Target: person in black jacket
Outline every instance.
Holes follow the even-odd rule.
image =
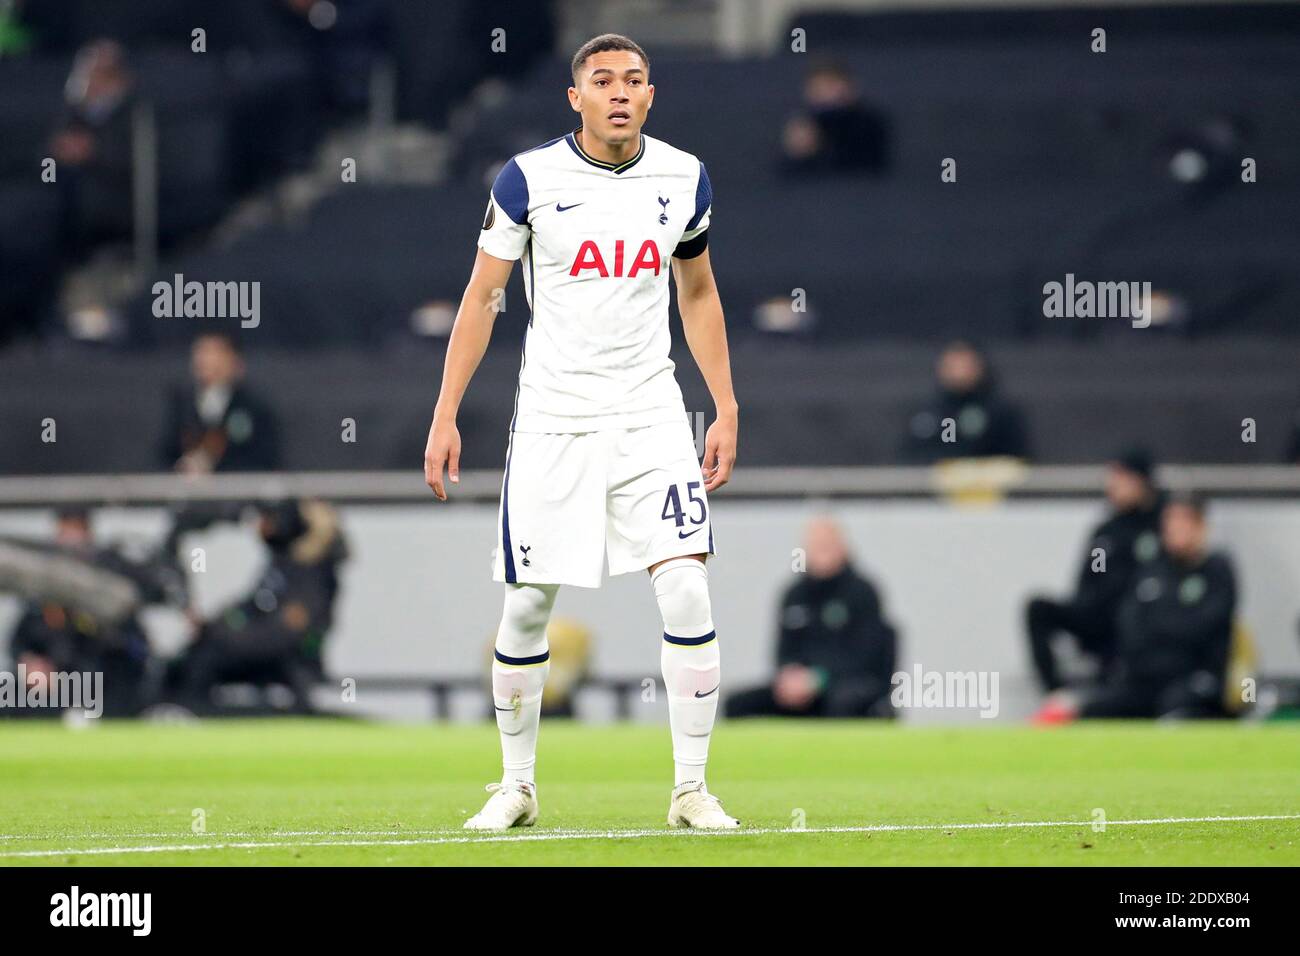
[[[269,565],[246,597],[208,620],[198,622],[198,636],[174,666],[171,682],[179,702],[200,714],[213,712],[212,690],[221,683],[281,684],[293,692],[295,711],[310,712],[310,689],[323,677],[323,645],[332,626],[339,568],[348,553],[334,509],[322,502],[289,500],[260,507],[259,530],[269,552]]]
[[[136,93],[136,81],[128,65],[124,49],[114,40],[98,39],[79,49],[65,88],[67,104],[49,144],[50,155],[57,162],[56,184],[62,198],[62,247],[74,261],[89,252],[99,242],[129,238],[133,225],[132,192],[132,114]]]
[[[811,522],[806,533],[807,572],[789,587],[782,599],[776,675],[771,684],[735,694],[726,701],[727,716],[893,717],[889,696],[896,655],[896,633],[884,619],[876,589],[853,568],[842,533],[833,521],[822,517]]]
[[[814,66],[805,77],[802,110],[786,122],[782,136],[781,171],[787,175],[809,178],[837,174],[857,174],[880,175],[887,173],[890,165],[891,139],[890,122],[882,110],[866,102],[859,93],[849,72],[839,63],[825,61]]]
[[[196,338],[192,351],[193,386],[174,390],[169,403],[169,419],[163,439],[162,459],[166,467],[188,473],[207,473],[215,471],[272,471],[278,464],[278,439],[276,422],[269,408],[243,384],[244,364],[242,356],[233,338],[227,334],[207,333]]]
[[[1081,717],[1204,717],[1224,715],[1223,697],[1237,598],[1235,572],[1227,554],[1208,551],[1204,500],[1189,494],[1174,498],[1164,507],[1161,524],[1162,555],[1139,572],[1118,614],[1120,645],[1117,680],[1085,693],[1080,709]]]
[[[1107,680],[1077,691],[1067,690],[1051,695],[1033,719],[1038,723],[1062,723],[1078,718],[1226,717],[1225,693],[1237,597],[1235,573],[1229,556],[1208,550],[1204,501],[1193,493],[1172,497],[1161,513],[1162,554],[1139,570],[1120,607],[1117,619],[1119,649],[1114,672]]]
[[[1020,409],[1001,396],[986,358],[972,343],[956,341],[947,345],[940,355],[936,369],[938,390],[932,402],[909,418],[902,451],[905,459],[922,464],[930,464],[949,459],[1005,456],[1025,459],[1029,453]]]
[[[1153,482],[1151,457],[1143,450],[1131,450],[1108,463],[1105,492],[1113,511],[1093,532],[1087,544],[1074,595],[1063,602],[1040,596],[1032,598],[1026,607],[1026,624],[1035,671],[1045,690],[1051,693],[1064,685],[1058,666],[1056,641],[1063,635],[1071,635],[1080,651],[1095,663],[1097,675],[1105,675],[1112,668],[1117,651],[1116,616],[1119,606],[1138,571],[1159,553],[1159,520],[1161,497]]]

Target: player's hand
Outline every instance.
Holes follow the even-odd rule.
[[[445,421],[435,417],[431,426],[426,447],[424,463],[426,482],[440,500],[448,500],[444,483],[443,472],[445,467],[452,483],[459,483],[459,461],[461,449],[461,439],[454,420]]]
[[[738,427],[736,414],[719,416],[709,428],[706,434],[705,452],[702,464],[702,474],[705,479],[705,491],[711,492],[727,483],[731,476],[737,453],[737,433]]]

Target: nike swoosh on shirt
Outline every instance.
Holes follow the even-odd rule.
[[[556,207],[556,212],[563,212],[576,207],[585,204],[583,203],[572,204],[568,206],[563,206],[557,202]]]
[[[700,527],[690,532],[684,533],[679,531],[679,539],[685,539],[702,530]]]
[[[711,695],[719,689],[720,684],[708,692],[702,693],[696,691],[694,696],[697,698],[703,698]]]

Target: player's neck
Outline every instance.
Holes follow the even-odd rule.
[[[582,150],[591,158],[600,162],[616,165],[620,164],[634,157],[640,145],[640,136],[620,144],[609,144],[593,136],[586,136],[585,128],[580,127],[574,134],[575,139]]]

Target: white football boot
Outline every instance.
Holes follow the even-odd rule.
[[[689,781],[673,788],[667,820],[670,826],[703,829],[728,829],[740,827],[740,822],[726,814],[717,797],[708,792],[703,781]]]
[[[504,831],[517,826],[532,826],[536,821],[539,809],[535,786],[525,783],[490,783],[484,789],[493,794],[478,813],[464,823],[464,829],[484,831]]]

